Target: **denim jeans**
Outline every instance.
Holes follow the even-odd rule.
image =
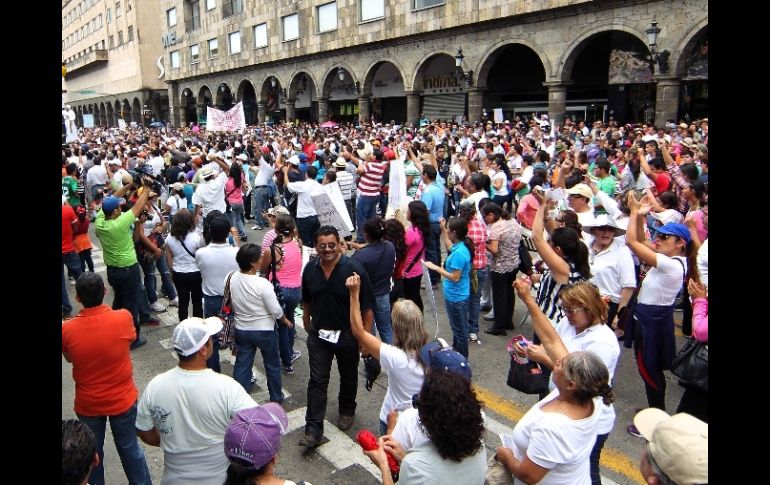
[[[82,268],[84,273],[87,268],[89,272],[94,272],[94,265],[92,257],[92,249],[85,249],[78,254]]]
[[[142,447],[138,443],[135,425],[138,405],[134,404],[125,413],[115,416],[97,416],[93,417],[78,415],[78,419],[86,424],[95,435],[97,451],[100,459],[98,464],[91,472],[88,483],[92,485],[104,485],[104,444],[107,419],[109,419],[115,445],[129,484],[152,484],[151,476],[149,472]]]
[[[218,316],[222,307],[223,296],[212,296],[204,295],[204,319],[213,316]],[[211,357],[207,361],[207,367],[218,373],[221,373],[219,350],[219,339],[218,335],[213,336],[214,350]]]
[[[468,299],[457,302],[452,302],[445,299],[448,320],[453,333],[453,349],[468,358],[468,340],[469,336],[468,321]]]
[[[168,267],[165,257],[162,256],[154,261],[149,261],[140,259],[140,265],[144,274],[144,287],[148,302],[152,304],[158,300],[157,289],[157,280],[155,274],[156,267],[161,274],[162,286],[163,290],[170,299],[176,298],[176,292]]]
[[[137,341],[140,337],[140,310],[141,300],[146,298],[143,288],[139,264],[138,263],[128,267],[122,268],[107,266],[107,276],[108,282],[113,289],[114,295],[112,308],[115,310],[125,308],[132,314],[137,336]]]
[[[482,269],[476,269],[476,271],[478,282],[477,292],[471,293],[468,308],[468,325],[469,333],[478,334],[479,332],[479,320],[481,309],[481,295],[482,289],[489,275],[489,271],[486,267]]]
[[[425,259],[432,262],[438,266],[441,266],[441,230],[439,222],[430,222],[431,231],[431,235],[430,239],[427,243]],[[440,275],[435,271],[429,270],[430,279],[432,284],[437,284],[440,280]]]
[[[284,398],[281,388],[281,376],[278,339],[278,332],[274,329],[270,331],[240,330],[235,328],[235,342],[238,348],[232,377],[250,394],[252,386],[251,380],[256,351],[260,349],[266,374],[270,401],[281,402]]]
[[[252,212],[255,224],[261,225],[265,227],[269,227],[269,222],[263,218],[262,213],[271,207],[269,196],[270,189],[266,186],[254,187],[251,194],[252,202]]]
[[[282,287],[285,306],[285,315],[295,326],[290,328],[282,323],[278,322],[279,336],[279,349],[281,362],[284,367],[291,367],[291,360],[294,350],[294,342],[296,334],[296,325],[294,314],[301,297],[301,287],[292,288]]]
[[[375,298],[376,305],[374,311],[374,319],[376,325],[372,327],[372,332],[375,336],[379,332],[381,341],[388,344],[392,344],[393,336],[391,317],[390,297],[389,293],[381,295],[376,295]]]
[[[370,197],[361,195],[357,197],[356,208],[356,225],[357,231],[356,242],[360,243],[365,241],[363,230],[364,223],[376,215],[376,209],[379,202],[379,196]]]
[[[82,272],[82,267],[79,256],[75,251],[70,253],[62,254],[62,309],[64,314],[72,314],[73,308],[67,294],[67,279],[64,272],[64,266],[66,265],[69,273],[73,278],[77,279]]]
[[[298,218],[296,220],[296,224],[297,230],[303,245],[307,247],[314,247],[316,234],[321,225],[317,216],[308,216],[310,217]]]
[[[245,231],[243,220],[244,212],[244,208],[243,204],[230,204],[231,211],[225,213],[230,223],[231,227],[236,227],[240,238],[242,238],[247,235]]]
[[[602,485],[600,473],[600,457],[601,451],[610,433],[597,435],[595,443],[590,456],[590,474],[592,485]]]

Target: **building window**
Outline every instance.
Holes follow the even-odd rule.
[[[199,62],[199,46],[200,45],[197,44],[190,46],[190,52],[191,64],[194,64]]]
[[[360,18],[362,22],[365,21],[376,19],[384,17],[384,0],[360,0]]]
[[[239,31],[235,32],[229,34],[229,51],[231,55],[236,54],[241,52],[241,36]]]
[[[106,12],[107,22],[108,24],[112,22],[112,15],[111,10],[109,7]]]
[[[205,2],[207,12],[208,11],[214,9],[216,6],[216,0],[206,0],[206,4]]]
[[[239,14],[243,12],[243,0],[224,0],[223,7],[223,18],[228,17],[232,15]]]
[[[109,36],[108,45],[110,50],[114,48],[114,36],[112,35]]]
[[[167,23],[168,27],[173,27],[177,25],[176,8],[172,8],[167,11]]]
[[[132,8],[130,2],[127,1],[126,4],[126,12],[131,11]]]
[[[103,18],[101,14],[97,17],[97,24],[99,29],[101,29],[103,26]]]
[[[334,2],[323,5],[317,7],[318,31],[320,33],[332,31],[337,29],[337,6],[336,1]]]
[[[179,50],[170,52],[170,56],[171,68],[174,69],[178,69],[180,66],[180,61]]]
[[[263,23],[254,27],[254,38],[255,48],[265,47],[268,45],[267,32],[267,23]]]
[[[85,31],[84,35],[87,36],[90,34],[90,24],[86,24],[84,27]]]
[[[122,46],[124,44],[124,40],[123,33],[124,32],[120,31],[118,33],[118,46]]]
[[[134,41],[133,40],[134,34],[133,30],[133,26],[129,26],[127,30],[128,34],[128,42]]]
[[[219,39],[216,38],[208,40],[208,46],[209,58],[216,58],[218,55],[218,40]]]
[[[415,10],[420,9],[432,7],[442,5],[445,3],[445,0],[414,0],[413,7]]]
[[[120,2],[116,2],[115,7],[115,14],[116,18],[120,18],[122,14],[122,9],[121,4]]]
[[[295,13],[282,18],[283,32],[283,41],[287,41],[296,39],[299,37],[298,30],[298,14]]]
[[[188,3],[189,6],[188,11],[189,15],[187,20],[185,20],[186,28],[186,32],[190,32],[196,30],[200,27],[200,17],[199,0],[195,0]]]

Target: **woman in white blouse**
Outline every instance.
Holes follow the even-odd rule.
[[[195,258],[195,252],[206,244],[200,234],[196,231],[192,215],[187,209],[181,209],[177,213],[172,224],[170,234],[165,243],[167,264],[171,269],[173,281],[177,291],[179,305],[178,310],[179,321],[187,320],[190,301],[192,301],[193,311],[193,316],[203,318],[203,308],[202,277]]]

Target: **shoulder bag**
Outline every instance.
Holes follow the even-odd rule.
[[[270,246],[271,256],[271,260],[270,267],[271,265],[272,282],[273,288],[278,301],[285,314],[286,307],[284,297],[281,286],[276,274],[277,270],[276,254],[275,247],[275,239]],[[282,256],[284,251],[281,251]]]
[[[423,246],[421,250],[416,254],[411,262],[403,272],[404,275],[408,273],[424,253],[427,247],[424,243]]]
[[[232,271],[228,274],[224,290],[223,301],[219,316],[223,321],[223,328],[220,333],[219,342],[219,347],[223,350],[229,348],[234,351],[235,350],[234,335],[235,326],[234,325],[234,310],[233,312],[230,290],[230,285],[231,279],[235,271]]]
[[[488,460],[487,467],[487,472],[486,470],[484,485],[513,485],[513,478],[511,474],[505,466],[497,460],[494,455]]]
[[[672,361],[671,372],[687,384],[708,392],[708,342],[698,342],[694,337],[687,337],[683,346],[678,352]]]
[[[548,391],[548,379],[544,374],[540,364],[532,360],[522,363],[516,358],[511,357],[510,366],[507,379],[507,385],[510,387],[526,394],[540,394]]]
[[[235,185],[232,190],[229,192],[225,194],[226,212],[228,213],[232,212],[232,208],[228,200],[229,195],[233,195],[231,194],[239,187],[235,187]]]

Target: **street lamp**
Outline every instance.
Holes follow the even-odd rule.
[[[462,77],[465,81],[468,87],[473,85],[473,71],[471,70],[465,71],[462,66],[464,60],[464,56],[460,47],[457,53],[454,57],[455,61],[455,65],[458,69]]]
[[[344,81],[345,77],[345,71],[344,69],[340,67],[337,72],[340,81]]]
[[[652,63],[658,65],[658,71],[662,73],[667,73],[669,70],[669,61],[670,53],[667,49],[659,53],[657,51],[657,37],[661,30],[657,25],[656,19],[653,19],[651,26],[645,32],[648,38],[648,42],[650,50]]]
[[[271,85],[274,89],[275,88],[277,83],[277,79],[275,77],[271,77]]]

